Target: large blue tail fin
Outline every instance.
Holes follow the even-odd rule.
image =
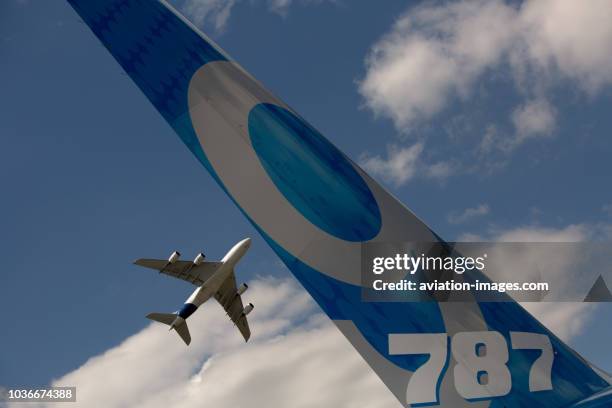
[[[361,294],[360,263],[362,242],[433,242],[440,239],[421,221],[289,107],[273,95],[164,2],[155,0],[68,0],[75,10],[246,216],[404,406],[419,404],[450,407],[473,406],[506,407],[567,407],[606,389],[609,379],[586,362],[515,302],[477,303],[362,302]]]

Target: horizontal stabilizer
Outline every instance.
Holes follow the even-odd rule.
[[[180,323],[176,325],[173,324],[177,318],[177,314],[169,313],[151,313],[146,316],[149,319],[171,326],[170,330],[174,329],[184,342],[188,345],[190,344],[191,340],[190,332],[186,323],[184,320]]]
[[[147,318],[167,325],[171,325],[174,321],[176,319],[177,315],[172,313],[151,313],[146,316]]]

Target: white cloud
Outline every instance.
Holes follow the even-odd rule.
[[[457,243],[458,242],[483,242],[488,241],[484,237],[480,235],[475,233],[466,232],[461,234],[456,238]]]
[[[278,14],[283,15],[283,16],[287,14],[289,7],[290,7],[293,0],[268,0],[268,5],[271,11],[275,12]]]
[[[373,46],[366,60],[367,72],[359,87],[367,106],[376,113],[391,117],[398,129],[407,130],[416,120],[429,118],[443,108],[451,95],[466,95],[476,78],[489,66],[497,62],[505,46],[514,36],[515,27],[506,23],[514,18],[515,11],[501,2],[481,1],[464,1],[440,6],[427,5],[415,8],[400,17],[389,33]]]
[[[275,13],[283,17],[287,16],[289,11],[290,7],[296,3],[296,0],[267,0],[268,8],[270,11]],[[299,4],[300,3],[304,5],[315,5],[326,2],[334,2],[337,0],[299,0]]]
[[[586,224],[574,224],[561,228],[554,228],[527,226],[519,227],[501,232],[498,232],[494,239],[495,241],[506,242],[577,242],[584,241],[591,236],[591,230]]]
[[[556,119],[556,113],[553,107],[545,100],[541,99],[528,102],[516,108],[512,115],[512,120],[516,130],[516,142],[519,143],[525,139],[532,137],[543,136],[550,136],[554,130]]]
[[[270,405],[291,408],[322,406],[362,407],[367,408],[399,407],[397,401],[329,319],[319,313],[307,293],[291,281],[267,278],[254,281],[246,295],[254,301],[256,308],[250,316],[253,338],[246,344],[218,305],[211,301],[189,319],[193,343],[187,348],[176,335],[160,324],[152,324],[115,347],[91,359],[74,371],[55,381],[54,385],[75,385],[79,391],[76,406],[98,407],[201,407],[204,400],[206,406],[262,407]]]
[[[267,0],[268,8],[270,11],[284,17],[288,14],[290,8],[297,0]],[[336,0],[301,0],[298,2],[305,5],[310,4],[317,4],[322,3],[326,1],[330,1],[332,2]]]
[[[463,223],[470,220],[490,214],[490,208],[488,204],[484,203],[472,208],[467,208],[461,212],[457,213],[457,212],[450,213],[447,218],[450,223],[454,224],[458,224]]]
[[[564,302],[522,302],[521,305],[557,336],[566,342],[570,341],[580,334],[584,333],[584,329],[592,318],[597,309],[597,305],[592,303]]]
[[[540,67],[550,70],[558,70],[567,78],[575,80],[586,90],[593,93],[601,87],[612,83],[612,53],[608,52],[612,37],[612,3],[607,0],[576,1],[566,0],[528,0],[521,9],[520,20],[530,60]]]
[[[390,31],[374,45],[366,59],[366,73],[358,87],[368,107],[377,114],[391,118],[399,130],[408,131],[417,123],[429,119],[442,110],[453,100],[469,97],[475,84],[482,80],[487,72],[503,66],[512,66],[516,88],[529,100],[536,99],[517,108],[515,125],[522,137],[549,134],[554,127],[554,109],[543,100],[547,85],[562,79],[569,79],[591,95],[612,83],[612,53],[608,52],[612,39],[612,2],[601,0],[591,2],[558,0],[527,0],[519,5],[512,5],[501,0],[465,0],[457,2],[435,3],[413,8],[399,18]]]
[[[485,133],[478,147],[478,151],[481,155],[481,156],[486,158],[487,154],[488,154],[497,149],[505,150],[505,143],[508,143],[501,136],[496,125],[490,124],[486,129]]]
[[[526,101],[515,108],[511,115],[511,119],[514,129],[513,133],[509,132],[505,135],[500,132],[497,126],[490,124],[487,128],[484,135],[481,140],[477,149],[481,160],[486,161],[488,154],[495,151],[510,152],[519,146],[528,139],[553,137],[557,124],[557,111],[543,96]],[[496,161],[488,164],[492,169],[507,164],[507,163]]]
[[[187,0],[183,6],[183,10],[187,16],[191,18],[196,25],[206,27],[210,24],[216,31],[221,31],[225,28],[231,13],[231,11],[236,2],[235,0]]]
[[[403,185],[414,177],[416,173],[418,161],[424,147],[422,143],[417,143],[409,147],[405,148],[394,146],[390,146],[388,150],[388,157],[384,158],[380,156],[372,156],[364,155],[361,160],[362,166],[375,176],[379,176],[384,180],[391,183],[396,186]]]
[[[217,32],[222,32],[227,26],[233,7],[242,0],[185,0],[182,9],[185,14],[191,18],[196,25],[201,26],[208,30],[208,25]],[[290,8],[295,1],[293,0],[266,0],[268,10],[281,16],[285,17],[288,13]],[[305,4],[317,4],[326,0],[302,0],[301,2]],[[251,3],[257,3],[252,1]]]
[[[383,157],[379,155],[371,155],[368,153],[363,153],[360,158],[360,163],[362,167],[373,175],[380,178],[396,187],[399,187],[411,181],[415,176],[420,175],[425,178],[443,181],[455,173],[456,167],[450,162],[441,161],[430,164],[425,161],[422,156],[424,149],[424,143],[418,142],[409,147],[403,147],[395,145],[388,146],[387,151],[387,157]]]
[[[424,168],[425,176],[429,178],[440,180],[444,180],[446,179],[455,173],[456,169],[451,163],[442,161],[427,166]]]

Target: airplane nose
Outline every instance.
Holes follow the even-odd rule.
[[[243,241],[246,247],[250,247],[251,243],[251,238],[247,238]]]

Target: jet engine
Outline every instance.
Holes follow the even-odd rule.
[[[251,303],[250,303],[245,307],[244,308],[242,313],[245,317],[246,316],[254,309],[254,305]]]
[[[199,253],[195,258],[193,261],[193,263],[196,267],[197,266],[203,263],[205,259],[205,255],[203,253]]]
[[[168,259],[168,263],[171,264],[175,263],[179,258],[181,254],[178,251],[174,251],[170,256]]]
[[[248,290],[248,285],[245,283],[243,283],[237,290],[237,295],[241,295],[246,292],[247,288]]]

